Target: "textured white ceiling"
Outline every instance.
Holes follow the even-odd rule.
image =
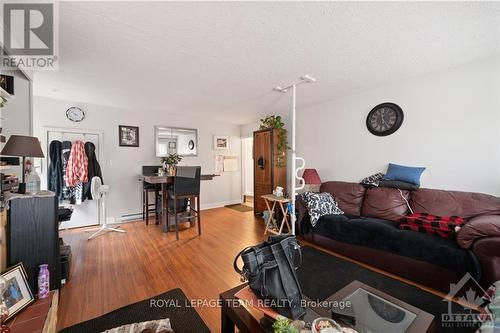
[[[214,117],[236,123],[248,123],[267,113],[286,111],[290,106],[290,97],[271,91],[274,86],[289,83],[302,74],[314,75],[319,82],[299,89],[298,108],[327,101],[381,84],[449,67],[499,53],[499,2],[214,2],[183,3],[134,1],[130,2],[61,2],[60,7],[60,70],[56,72],[40,72],[35,75],[35,95],[130,108],[142,111],[153,109],[168,112]]]

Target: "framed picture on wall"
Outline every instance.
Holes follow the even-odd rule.
[[[214,138],[214,150],[229,150],[230,148],[230,140],[229,136],[221,136],[215,135]]]
[[[23,265],[20,263],[12,267],[2,274],[2,277],[5,281],[5,286],[2,297],[4,305],[8,308],[8,316],[5,321],[7,321],[31,304],[35,299],[27,283],[27,275]]]
[[[139,147],[139,127],[133,126],[131,126],[119,125],[119,146],[128,147]]]

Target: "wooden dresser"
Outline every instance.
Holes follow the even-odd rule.
[[[279,155],[278,148],[278,130],[274,129],[263,130],[255,131],[253,135],[254,184],[254,214],[260,214],[267,209],[264,199],[260,196],[267,194],[272,194],[273,190],[278,186],[283,187],[286,193],[286,150]]]

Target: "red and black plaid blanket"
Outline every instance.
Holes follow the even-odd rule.
[[[424,233],[436,235],[440,237],[449,239],[455,237],[455,228],[462,226],[464,222],[463,218],[456,216],[450,216],[440,217],[425,213],[414,213],[402,218],[398,222],[398,227],[403,230],[411,230]]]

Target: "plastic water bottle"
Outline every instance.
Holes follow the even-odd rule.
[[[40,267],[38,278],[38,298],[40,299],[48,297],[49,293],[50,285],[49,286],[50,275],[47,264],[42,264],[38,267]]]
[[[32,193],[36,193],[40,191],[40,177],[34,172],[32,172],[26,176],[26,191]]]

